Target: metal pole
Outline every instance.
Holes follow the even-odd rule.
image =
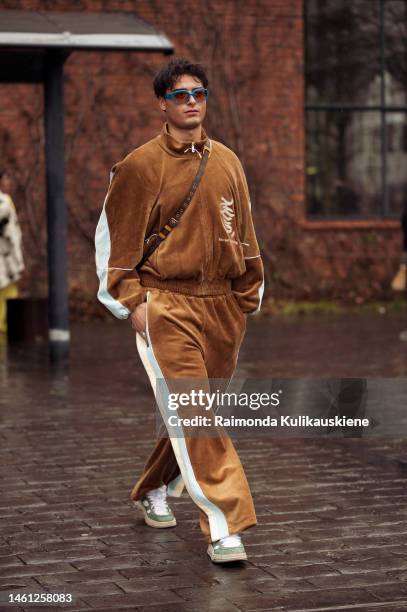
[[[45,107],[44,117],[45,125],[46,184],[47,192],[47,233],[49,304],[49,355],[51,362],[59,364],[68,360],[70,334],[69,329],[68,306],[67,269],[67,240],[66,207],[64,193],[64,114],[63,91],[63,64],[68,54],[55,51],[48,51],[45,56],[44,69],[44,85]]]

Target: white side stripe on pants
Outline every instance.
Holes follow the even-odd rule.
[[[173,450],[181,473],[182,479],[190,496],[196,504],[208,517],[210,532],[212,541],[216,541],[229,535],[229,530],[224,513],[212,502],[205,495],[196,478],[188,452],[182,428],[180,425],[176,430],[176,435],[170,437]],[[168,407],[168,401],[169,390],[154,353],[148,327],[148,306],[151,299],[151,292],[147,290],[146,329],[148,346],[144,339],[137,332],[137,346],[142,361],[150,380],[155,397],[161,413],[166,423],[170,413]],[[157,393],[157,379],[162,379],[160,383],[160,393]],[[173,481],[175,486],[180,484]]]

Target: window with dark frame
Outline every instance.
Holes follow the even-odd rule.
[[[343,219],[398,218],[407,199],[407,0],[304,0],[305,44],[306,211],[309,219]]]

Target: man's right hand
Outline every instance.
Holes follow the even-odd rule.
[[[145,301],[137,306],[130,316],[132,328],[138,332],[145,337],[146,335],[146,311],[147,305]]]

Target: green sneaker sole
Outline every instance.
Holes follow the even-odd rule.
[[[145,523],[149,526],[156,528],[167,528],[172,527],[178,525],[175,518],[168,520],[155,520],[148,515],[146,509],[140,501],[134,501],[133,503],[137,508],[141,510],[144,516]]]
[[[243,560],[247,560],[247,555],[243,547],[233,548],[228,549],[224,547],[219,551],[214,550],[212,544],[209,544],[207,551],[207,553],[211,559],[212,562],[217,563],[223,563]]]

